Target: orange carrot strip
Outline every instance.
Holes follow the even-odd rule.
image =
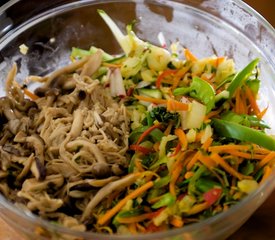
[[[241,103],[240,95],[240,91],[239,87],[236,91],[235,100],[236,101],[235,104],[235,112],[238,114],[240,114],[241,110],[240,109],[240,101]]]
[[[198,160],[200,153],[201,155],[200,151],[197,151],[197,152],[191,159],[188,163],[186,167],[187,170],[189,171],[194,165],[197,161]]]
[[[190,68],[191,67],[185,67],[181,69],[180,69],[176,74],[175,78],[173,82],[172,89],[175,89],[179,84],[181,78],[187,73]]]
[[[176,159],[171,168],[171,172],[172,171],[176,168],[182,163],[185,158],[186,154],[186,151],[181,151],[176,158]]]
[[[119,202],[111,209],[104,214],[104,215],[99,217],[98,219],[98,223],[99,225],[103,225],[107,223],[116,213],[120,211],[120,210],[128,201],[133,199],[137,197],[148,190],[149,189],[154,185],[153,181],[149,181],[140,187],[136,189],[129,194]]]
[[[264,154],[265,155],[271,152],[271,151],[265,148],[259,147],[258,145],[254,144],[253,145],[253,150],[255,153]]]
[[[240,88],[239,91],[239,112],[237,113],[241,114],[245,114],[247,113],[246,100],[247,99],[243,96],[243,92]]]
[[[134,163],[135,163],[135,166],[139,172],[144,172],[144,169],[141,163],[141,160],[140,159],[136,159]]]
[[[156,124],[152,126],[143,132],[138,139],[136,145],[139,145],[148,134],[149,136],[150,132],[151,132],[155,129],[158,128],[160,128],[161,124],[159,123],[157,124]]]
[[[128,225],[128,227],[129,231],[133,234],[137,234],[136,224],[134,223],[132,223]]]
[[[170,156],[172,157],[176,156],[179,152],[181,149],[181,144],[179,141],[172,155]]]
[[[185,150],[187,149],[188,143],[186,135],[182,129],[178,128],[176,129],[175,130],[175,135],[179,138],[179,142],[180,141],[182,145],[182,149]]]
[[[268,109],[268,107],[267,107],[259,113],[257,117],[260,119],[264,118],[263,117],[266,113]]]
[[[264,173],[262,178],[260,182],[261,185],[269,176],[270,176],[272,172],[272,168],[268,166],[265,166],[264,169]]]
[[[189,108],[189,104],[183,103],[176,100],[170,99],[168,99],[167,102],[167,110],[170,111],[187,111]]]
[[[220,152],[236,150],[243,151],[247,151],[252,148],[250,147],[252,146],[247,145],[243,145],[227,144],[229,145],[225,145],[213,146],[209,147],[209,151],[212,152]]]
[[[202,163],[209,169],[211,169],[217,165],[215,161],[214,161],[208,156],[202,155],[204,154],[199,154],[198,159],[201,163]]]
[[[189,49],[185,48],[184,51],[184,53],[186,60],[193,61],[197,61],[198,60],[196,56],[193,55],[193,54]]]
[[[172,195],[176,196],[175,186],[176,182],[182,171],[183,167],[183,165],[182,164],[178,164],[178,166],[177,167],[173,169],[171,176],[171,178],[169,184],[169,190]]]
[[[268,155],[267,155],[260,161],[256,167],[256,169],[259,169],[266,165],[268,162],[275,158],[275,151],[270,152]]]
[[[241,113],[244,114],[248,114],[248,108],[246,96],[244,91],[242,91],[244,90],[240,91],[241,103]]]
[[[162,79],[161,83],[163,83],[173,85],[174,81],[174,79],[172,78],[166,78]]]
[[[257,117],[260,113],[260,111],[258,105],[256,101],[256,99],[252,91],[249,87],[245,86],[244,85],[245,91],[245,93],[247,98],[249,102],[251,107],[256,115]]]
[[[207,151],[208,149],[211,145],[213,141],[213,139],[214,138],[211,137],[207,138],[207,140],[203,143],[202,148],[203,150]]]
[[[39,97],[35,94],[28,90],[29,89],[24,88],[23,90],[25,95],[27,95],[30,99],[34,101],[38,99]]]
[[[184,178],[187,179],[191,178],[194,174],[194,172],[190,171],[189,171],[185,173]]]
[[[156,104],[167,104],[167,100],[163,99],[161,99],[149,97],[138,95],[134,95],[135,98],[141,101],[148,102]]]
[[[221,56],[223,57],[217,57],[215,64],[216,69],[219,65],[220,64],[225,60],[225,57]]]
[[[169,123],[165,131],[164,130],[164,135],[167,136],[169,135],[173,126],[173,124],[174,123],[170,122]]]
[[[204,203],[200,203],[193,206],[187,213],[189,215],[193,215],[203,211],[209,208],[211,206],[207,203],[209,202],[202,202]]]
[[[264,155],[260,154],[256,154],[241,152],[242,151],[230,150],[232,151],[227,151],[229,154],[235,156],[244,158],[249,159],[263,159],[264,157]]]
[[[250,178],[247,176],[245,176],[241,174],[238,172],[227,163],[221,156],[216,153],[212,153],[210,157],[218,164],[222,167],[229,173],[233,176],[237,177],[240,181],[241,180],[245,178]]]
[[[175,75],[178,70],[168,69],[164,71],[158,76],[158,77],[156,81],[156,87],[159,88],[160,88],[161,84],[161,83],[165,77],[173,75]]]
[[[157,153],[159,150],[160,142],[156,142],[153,146],[153,148]]]
[[[205,121],[214,117],[215,116],[220,114],[220,112],[224,109],[220,108],[217,110],[215,110],[208,113],[205,117],[204,121]]]
[[[184,223],[181,217],[177,216],[172,216],[172,219],[170,221],[171,225],[173,225],[175,227],[179,228],[183,226],[184,224]]]

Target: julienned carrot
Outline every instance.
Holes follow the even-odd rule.
[[[186,135],[182,129],[178,128],[176,129],[175,130],[175,135],[179,138],[179,142],[180,141],[182,145],[182,149],[185,150],[187,149],[188,143]]]
[[[273,151],[271,152],[267,155],[260,161],[256,167],[258,169],[259,169],[264,166],[270,161],[274,159],[275,159],[275,152]]]
[[[200,155],[199,153],[198,160],[202,163],[209,169],[211,169],[217,165],[215,161],[214,161],[208,156],[204,155],[201,153]]]
[[[235,96],[235,104],[234,109],[235,113],[239,114],[240,112],[240,90],[239,87],[236,91]]]
[[[236,91],[236,96],[235,111],[238,114],[246,114],[246,110],[245,101],[242,97],[242,92],[240,88],[239,87]]]
[[[184,178],[187,179],[192,178],[190,177],[194,176],[194,172],[193,171],[189,171],[185,173]]]
[[[141,101],[148,102],[156,104],[167,104],[167,100],[163,99],[161,99],[149,97],[138,95],[134,95],[135,98]]]
[[[215,110],[210,112],[205,116],[204,121],[206,121],[214,117],[215,116],[219,115],[223,109],[221,108],[217,109],[219,110]]]
[[[34,101],[38,99],[39,97],[35,94],[30,91],[26,88],[23,89],[25,95],[27,95],[30,99]]]
[[[196,163],[198,159],[200,154],[201,154],[200,151],[196,151],[198,152],[191,158],[190,163],[189,161],[186,167],[187,170],[189,171],[194,165]]]
[[[196,58],[190,50],[186,48],[185,50],[184,48],[184,53],[186,60],[193,61],[197,61],[198,60],[197,57]]]
[[[159,88],[160,88],[162,80],[166,77],[175,75],[176,74],[178,70],[170,69],[166,69],[168,70],[163,71],[158,77],[156,81],[156,87]]]
[[[172,216],[172,219],[171,217],[170,223],[175,227],[179,228],[183,226],[184,224],[184,223],[181,217],[179,216]]]
[[[181,144],[179,141],[172,155],[170,156],[172,157],[176,156],[179,152],[181,149]]]
[[[104,214],[104,215],[99,217],[97,222],[99,225],[103,225],[107,223],[114,215],[120,211],[120,210],[128,201],[133,199],[137,197],[148,190],[149,189],[154,185],[153,181],[150,181],[136,189],[124,198],[119,202],[111,209]]]
[[[130,232],[131,233],[135,235],[136,234],[137,234],[136,224],[134,223],[130,223],[129,225],[128,223],[128,228]]]
[[[218,154],[216,153],[214,153],[209,156],[226,171],[240,180],[244,179],[245,178],[250,178],[249,176],[245,176],[238,172],[233,168]]]
[[[181,78],[187,73],[190,68],[189,66],[187,67],[185,67],[179,70],[176,74],[173,82],[172,89],[175,89],[179,84]]]
[[[193,206],[187,213],[189,215],[193,215],[203,211],[209,208],[210,207],[208,203],[209,202],[202,202],[204,203],[200,203]]]
[[[258,145],[254,144],[252,144],[253,148],[253,151],[256,153],[260,154],[264,154],[265,155],[270,153],[271,151],[265,148],[259,147]]]
[[[257,117],[260,113],[260,110],[256,101],[256,100],[255,96],[250,88],[246,86],[244,86],[245,90],[245,93],[248,100],[252,109],[253,109],[253,111]]]
[[[167,110],[170,111],[187,111],[189,108],[189,104],[183,103],[173,99],[168,99],[167,102]]]
[[[139,159],[135,159],[135,163],[134,161],[135,166],[139,172],[144,172],[143,165],[142,167],[141,160]]]
[[[183,164],[177,164],[179,165],[175,168],[173,170],[171,174],[171,177],[169,185],[169,190],[172,195],[176,196],[175,185],[177,180],[181,173],[183,168]]]
[[[227,151],[229,154],[235,156],[244,158],[249,159],[263,159],[265,156],[261,154],[248,153],[234,150],[230,151]]]
[[[154,129],[162,127],[161,126],[161,124],[159,123],[157,124],[156,124],[152,126],[142,133],[138,139],[136,145],[139,145],[143,140],[146,136],[150,134],[150,131],[151,133]]]
[[[263,117],[266,113],[268,109],[268,107],[265,108],[265,109],[260,112],[257,116],[259,119],[262,119]]]
[[[185,159],[187,153],[186,151],[182,151],[177,155],[176,159],[171,168],[171,172],[172,171],[176,168],[181,164],[182,164]]]
[[[227,145],[212,146],[207,149],[211,152],[220,152],[236,150],[241,151],[247,151],[252,148],[250,147],[252,146],[246,145],[241,145],[229,144]]]
[[[269,176],[270,176],[272,172],[272,168],[268,166],[265,166],[264,169],[264,173],[262,178],[260,182],[261,185]]]
[[[203,143],[202,148],[203,150],[207,151],[208,149],[211,145],[213,141],[213,138],[212,137],[208,137],[206,141]]]
[[[225,60],[225,57],[217,57],[215,64],[216,69],[219,65],[220,64]]]
[[[170,121],[169,123],[165,131],[164,130],[164,135],[167,136],[169,135],[172,129],[173,125],[172,121],[171,123]]]

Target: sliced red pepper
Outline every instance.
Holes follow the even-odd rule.
[[[179,152],[181,149],[181,144],[179,141],[172,155],[170,156],[172,157],[176,156]]]
[[[127,94],[125,95],[130,96],[133,94],[134,90],[134,89],[135,88],[131,87],[127,90]]]
[[[138,145],[130,145],[129,149],[134,151],[138,151],[144,154],[148,154],[154,151],[155,150],[151,149]]]
[[[167,69],[169,70],[166,70],[159,75],[156,81],[156,87],[159,88],[160,88],[162,80],[166,77],[170,75],[172,75],[177,74],[175,73],[179,70]]]
[[[166,207],[162,207],[160,208],[156,211],[150,213],[150,219],[157,217],[165,208]]]
[[[220,197],[222,193],[222,189],[220,188],[214,187],[216,188],[213,188],[203,194],[203,198],[209,205],[210,206],[214,204]]]
[[[150,132],[157,128],[160,128],[161,126],[161,124],[159,123],[157,124],[152,126],[142,133],[137,141],[137,143],[135,144],[139,145],[146,136],[150,134]]]

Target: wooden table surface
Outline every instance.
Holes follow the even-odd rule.
[[[240,229],[229,238],[229,240],[274,240],[275,238],[275,190],[272,195],[268,199],[254,214]],[[245,0],[247,3],[256,9],[275,27],[275,5],[273,0],[267,0],[263,1],[255,0]],[[0,220],[0,240],[25,240],[1,219]]]

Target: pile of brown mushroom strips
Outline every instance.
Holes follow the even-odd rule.
[[[24,89],[16,81],[17,66],[13,66],[7,77],[6,86],[6,96],[0,99],[0,192],[7,198],[16,204],[27,209],[44,218],[58,223],[76,230],[85,231],[89,223],[93,221],[92,212],[109,193],[122,187],[128,182],[132,181],[131,177],[121,178],[126,172],[128,162],[126,157],[128,148],[129,122],[125,106],[116,101],[110,96],[109,89],[105,87],[98,81],[90,77],[101,65],[102,54],[100,50],[97,53],[74,62],[60,69],[45,77],[32,77],[33,80],[41,82],[41,87],[36,89],[35,94],[40,97],[32,101],[24,95]]]

